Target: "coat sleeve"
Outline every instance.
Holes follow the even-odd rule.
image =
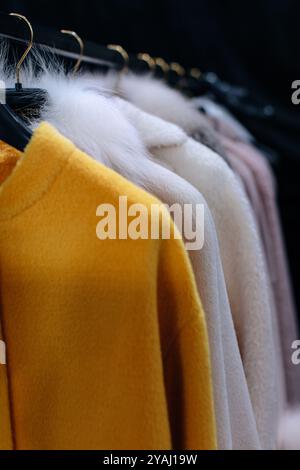
[[[158,269],[158,289],[159,320],[163,359],[165,386],[173,448],[189,450],[207,450],[216,449],[216,432],[209,348],[205,316],[198,293],[189,259],[181,239],[172,239],[172,234],[170,240],[163,240]],[[178,233],[172,226],[173,236]]]

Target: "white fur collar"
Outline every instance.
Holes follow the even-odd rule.
[[[121,98],[107,94],[106,89],[92,86],[85,76],[73,78],[72,76],[68,77],[61,74],[53,74],[47,73],[40,78],[38,85],[47,90],[49,97],[49,105],[43,110],[41,118],[55,125],[62,133],[67,134],[77,145],[81,144],[85,132],[85,149],[89,148],[93,149],[93,142],[101,140],[103,146],[118,142],[126,148],[136,148],[142,156],[141,142],[137,142],[138,137],[148,149],[162,147],[169,147],[182,145],[189,137],[177,126],[145,112]],[[77,137],[80,136],[80,143]]]
[[[182,145],[188,138],[185,132],[177,125],[173,124],[162,118],[158,117],[157,113],[152,114],[146,110],[141,106],[135,105],[129,102],[126,98],[126,93],[121,93],[121,98],[116,94],[113,88],[115,84],[115,74],[111,73],[107,75],[91,74],[86,74],[75,77],[76,82],[84,89],[92,90],[96,93],[104,94],[113,99],[117,106],[130,122],[134,125],[147,148],[153,148],[175,146]],[[122,85],[125,81],[126,77],[121,80]]]
[[[22,74],[22,85],[45,89],[49,95],[48,103],[41,111],[40,121],[33,121],[30,128],[35,129],[41,121],[48,121],[63,135],[71,140],[80,149],[98,161],[115,170],[136,184],[145,187],[151,167],[150,162],[151,158],[145,147],[178,145],[187,138],[183,132],[174,125],[166,123],[139,110],[115,96],[108,94],[105,88],[100,89],[99,83],[96,88],[93,83],[83,76],[79,75],[75,78],[71,75],[67,77],[62,72],[47,69],[37,78],[26,69]],[[13,86],[14,77],[4,74],[2,69],[0,76],[9,86]]]
[[[172,123],[177,125],[191,137],[207,146],[226,159],[226,153],[220,142],[219,137],[206,117],[200,113],[192,100],[186,98],[182,94],[166,85],[165,83],[150,76],[138,76],[131,73],[122,77],[118,84],[118,91],[124,99],[128,100],[141,110],[147,113],[160,118],[167,122]],[[98,87],[108,90],[114,90],[117,82],[115,73],[111,73],[105,76],[97,74],[92,74],[86,75],[80,80],[86,80],[87,86]],[[164,138],[170,139],[169,133],[171,129],[168,131],[162,128],[159,137],[161,141],[152,146],[164,146]],[[170,145],[177,145],[176,142],[169,141]],[[175,139],[180,139],[178,135]]]
[[[130,103],[122,99],[118,98],[116,100],[118,107],[137,130],[143,142],[148,149],[171,147],[183,145],[188,139],[187,135],[177,126],[157,117],[143,111],[142,111]]]
[[[112,72],[107,75],[80,73],[75,76],[66,77],[52,56],[48,57],[46,52],[34,51],[35,61],[27,61],[27,67],[22,67],[21,78],[24,87],[39,87],[47,90],[50,97],[50,106],[44,109],[42,117],[58,127],[62,133],[67,133],[67,128],[83,128],[98,127],[98,136],[100,131],[99,126],[107,133],[109,127],[115,135],[116,142],[118,130],[123,134],[125,125],[124,118],[116,119],[117,108],[133,123],[145,145],[149,148],[181,145],[187,138],[185,131],[189,134],[204,127],[203,118],[191,102],[178,92],[170,88],[161,81],[149,76],[137,76],[131,73],[122,77],[120,84],[122,95],[138,108],[128,106],[120,100],[114,108],[113,104],[112,91],[115,85],[116,74]],[[7,87],[14,85],[15,79],[13,69],[7,70],[5,66],[6,50],[4,46],[0,50],[0,80],[4,81]],[[33,71],[33,62],[38,63],[42,72],[37,79]],[[108,116],[104,123],[105,113],[113,113],[115,120]],[[127,133],[129,146],[130,137],[132,133]],[[99,92],[102,96],[94,99]],[[76,144],[76,134],[73,139]],[[124,135],[120,140],[124,141]]]
[[[150,75],[138,76],[132,73],[129,73],[121,78],[119,85],[120,92],[123,97],[142,110],[146,112],[178,126],[188,134],[192,134],[200,129],[207,129],[209,126],[205,117],[201,115],[193,101],[185,97],[179,92],[171,88],[161,80],[157,79]],[[116,76],[113,72],[104,76],[99,74],[84,77],[96,86],[99,86],[105,89],[113,89],[116,82]]]
[[[34,75],[31,61],[22,71],[21,79],[24,87],[33,87],[45,89],[49,96],[49,102],[42,111],[40,120],[46,120],[56,127],[61,133],[72,140],[78,147],[108,166],[115,168],[121,167],[124,175],[124,166],[133,166],[137,161],[143,158],[149,158],[145,149],[176,146],[182,145],[187,139],[185,132],[175,125],[142,111],[133,105],[113,95],[111,89],[115,78],[114,74],[102,75],[82,74],[66,76],[59,68],[57,64],[47,65],[41,56],[37,54],[37,60],[43,71],[37,78]],[[161,83],[151,78],[139,78],[128,76],[125,81],[132,84],[141,80],[142,86],[137,88],[141,93],[147,81],[160,91],[172,102],[171,96],[181,96]],[[5,82],[7,87],[12,87],[15,80],[13,71],[7,71],[4,66],[5,60],[0,58],[0,78]],[[32,129],[36,128],[40,121],[32,122]],[[119,161],[122,153],[124,162]]]
[[[185,97],[179,92],[171,88],[162,81],[149,76],[137,76],[133,74],[129,74],[121,80],[121,88],[128,99],[139,108],[151,114],[153,114],[167,121],[177,125],[190,135],[201,127],[207,126],[206,120],[201,115],[191,100]]]

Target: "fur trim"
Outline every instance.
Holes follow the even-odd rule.
[[[226,153],[221,143],[217,134],[205,117],[197,108],[193,101],[185,97],[178,91],[171,88],[161,80],[156,79],[150,75],[139,76],[132,73],[127,74],[129,75],[123,76],[119,84],[119,92],[122,97],[128,100],[138,108],[169,123],[175,124],[196,140],[202,143],[226,159]],[[91,86],[98,86],[105,90],[115,91],[116,79],[116,74],[113,72],[104,76],[99,74],[87,74],[83,79]]]
[[[142,110],[176,125],[183,129],[186,133],[190,134],[199,130],[199,128],[207,128],[208,124],[204,116],[201,115],[192,101],[183,96],[180,92],[171,88],[162,81],[155,78],[150,75],[146,75],[140,76],[132,73],[122,76],[117,91],[116,86],[117,81],[115,71],[104,75],[98,73],[94,74],[85,74],[83,78],[86,82],[86,85],[92,87],[98,87],[104,90],[116,93]]]
[[[145,148],[180,145],[186,141],[187,137],[185,133],[176,126],[142,112],[129,103],[125,102],[108,91],[111,77],[95,76],[88,74],[66,75],[60,64],[48,56],[46,51],[42,56],[39,51],[35,51],[35,64],[32,59],[22,70],[21,80],[24,87],[31,87],[45,89],[48,94],[48,102],[41,111],[40,119],[31,122],[31,129],[35,129],[42,120],[50,123],[63,135],[73,141],[76,146],[102,163],[123,175],[139,186],[145,187],[143,182],[148,180],[147,160],[152,160]],[[7,87],[13,87],[15,81],[14,70],[5,68],[5,49],[0,49],[0,78],[5,82]],[[39,73],[34,73],[37,68]]]
[[[185,98],[182,94],[166,85],[163,81],[154,78],[150,76],[137,76],[133,74],[129,74],[122,79],[120,86],[126,97],[134,104],[141,109],[149,113],[157,116],[169,122],[176,124],[189,134],[197,131],[201,128],[206,128],[207,124],[205,118],[201,115],[193,104],[191,100]]]
[[[124,116],[115,103],[113,98],[108,98],[92,90],[84,90],[80,82],[65,77],[44,75],[41,86],[47,90],[50,98],[50,106],[44,109],[41,115],[41,119],[50,122],[65,136],[72,140],[76,146],[102,163],[127,177],[134,175],[136,167],[140,165],[142,173],[142,160],[149,158],[146,150],[136,130]],[[139,180],[138,176],[133,182],[137,184]],[[34,123],[34,127],[39,123]]]
[[[122,77],[119,86],[121,94],[137,107],[146,112],[176,125],[185,131],[186,133],[226,158],[226,155],[215,132],[202,114],[198,110],[192,100],[188,99],[176,90],[172,89],[162,81],[152,77],[152,75],[140,76],[131,73]],[[65,77],[63,64],[46,49],[36,49],[32,51],[33,59],[27,61],[27,66],[22,68],[21,79],[24,87],[38,87],[47,89],[49,93],[59,99],[59,103],[62,103],[63,94],[67,91],[65,86],[62,94],[59,89],[54,89],[56,85],[62,88],[64,84],[74,90],[84,89],[95,94],[100,93],[107,98],[111,97],[116,91],[116,73],[112,72],[105,75],[88,73],[79,73],[74,76]],[[13,86],[15,81],[14,69],[5,67],[7,52],[7,47],[4,42],[0,49],[0,79],[6,82],[6,86]],[[158,131],[154,137],[157,146],[163,146],[167,142],[171,145],[179,145],[179,143],[170,141],[175,135],[169,136],[170,128],[159,138]],[[58,102],[51,100],[54,106]],[[176,139],[180,139],[178,132]],[[149,142],[149,148],[153,145]],[[55,112],[52,107],[51,113]]]
[[[232,128],[232,133],[231,137],[235,140],[237,138],[241,140],[249,143],[253,142],[254,138],[250,133],[224,106],[220,104],[215,102],[207,96],[195,97],[192,101],[198,109],[202,108],[207,115],[215,121],[223,121],[227,124],[229,128]]]
[[[134,126],[137,130],[144,143],[148,149],[178,146],[183,145],[188,139],[187,135],[177,126],[150,114],[142,111],[132,104],[120,98],[116,98],[115,101],[119,109],[123,112],[126,117]]]
[[[136,176],[136,181],[134,175],[143,175],[143,166],[141,162],[138,173],[136,169],[139,165],[139,161],[149,158],[146,150],[136,130],[124,116],[117,106],[112,97],[108,97],[107,92],[98,85],[96,90],[92,88],[88,89],[87,84],[93,85],[79,73],[75,77],[71,74],[66,76],[64,69],[48,51],[40,51],[34,50],[34,59],[28,60],[26,66],[22,67],[21,80],[23,87],[38,88],[46,90],[48,94],[48,101],[42,109],[40,119],[31,122],[31,128],[35,129],[41,121],[47,121],[51,124],[63,135],[71,140],[80,149],[93,157],[98,161],[126,176],[138,185],[141,176]],[[12,68],[6,68],[6,46],[1,46],[0,51],[0,79],[5,82],[6,87],[13,87],[15,82],[15,74]]]
[[[84,77],[75,79],[67,77],[63,74],[52,74],[48,72],[39,77],[38,86],[47,90],[49,97],[49,105],[42,110],[40,121],[48,121],[61,133],[72,141],[80,149],[98,161],[113,169],[137,185],[151,192],[149,185],[149,176],[153,171],[154,165],[157,170],[160,166],[152,159],[146,148],[175,145],[180,145],[186,141],[187,137],[178,127],[142,112],[129,103],[115,96],[105,96],[100,94],[101,90],[94,87],[87,87],[87,82]],[[32,129],[38,126],[39,122],[33,122]],[[102,92],[106,94],[105,87]]]
[[[216,152],[220,155],[226,157],[226,153],[220,142],[217,134],[212,127],[203,114],[201,114],[192,100],[187,98],[176,90],[172,89],[162,81],[149,76],[140,77],[133,74],[130,74],[121,81],[121,88],[130,101],[142,110],[161,118],[182,128],[187,134]]]
[[[185,132],[178,126],[169,122],[162,118],[158,117],[156,113],[152,114],[128,101],[124,93],[116,93],[114,89],[115,77],[115,73],[110,73],[106,75],[88,74],[78,75],[74,78],[81,87],[86,90],[93,91],[111,97],[118,108],[125,114],[126,118],[133,122],[134,126],[138,131],[143,141],[148,148],[159,147],[165,147],[182,145],[188,138]],[[123,84],[124,77],[121,82]]]

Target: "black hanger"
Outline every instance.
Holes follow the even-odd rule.
[[[9,15],[17,17],[26,22],[30,31],[30,40],[29,44],[18,63],[16,67],[16,81],[15,88],[4,89],[4,99],[0,106],[0,138],[17,149],[23,151],[30,139],[32,134],[26,123],[29,117],[37,117],[42,105],[47,101],[47,95],[46,90],[30,88],[23,88],[20,79],[20,69],[33,44],[33,30],[27,18],[18,14],[12,13]]]
[[[21,66],[32,47],[33,43],[33,30],[31,25],[27,18],[22,15],[11,13],[10,17],[14,16],[19,18],[26,23],[30,31],[30,41],[16,68],[16,83],[14,88],[5,89],[5,100],[0,101],[0,138],[9,144],[22,151],[26,146],[32,135],[31,131],[26,124],[33,118],[38,118],[40,110],[47,100],[47,93],[45,90],[32,88],[23,88],[20,79],[20,70]],[[124,65],[122,58],[118,52],[114,50],[110,50],[105,47],[96,45],[92,43],[85,43],[85,56],[83,53],[83,43],[81,39],[75,32],[67,30],[63,30],[59,33],[54,32],[42,27],[37,27],[38,33],[38,39],[34,44],[50,47],[52,52],[69,59],[78,59],[73,71],[77,71],[82,60],[90,66],[119,69],[123,69]],[[15,25],[11,23],[7,15],[0,13],[0,36],[17,41],[21,43],[25,42]],[[61,32],[66,33],[76,38],[80,45],[80,55],[68,51],[70,48],[72,40],[65,36],[61,36]]]
[[[16,66],[16,81],[15,88],[6,89],[6,104],[14,111],[20,115],[26,120],[26,112],[29,111],[31,117],[38,117],[37,115],[41,107],[47,100],[48,95],[46,91],[42,89],[30,88],[23,88],[20,79],[20,70],[23,63],[33,46],[33,30],[31,25],[27,18],[22,15],[11,12],[10,16],[16,17],[24,21],[28,27],[30,32],[30,41],[25,51]]]
[[[30,140],[32,135],[30,130],[14,112],[12,112],[8,105],[4,104],[0,104],[0,139],[18,150],[23,151]]]

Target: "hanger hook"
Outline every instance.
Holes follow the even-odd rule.
[[[129,70],[129,56],[127,52],[122,46],[113,44],[108,44],[107,47],[108,49],[113,50],[117,52],[122,56],[123,60],[123,67],[116,76],[116,82],[115,80],[114,90],[117,95],[121,95],[121,80],[124,74],[127,74]]]
[[[185,70],[180,64],[176,62],[172,62],[170,65],[170,70],[171,70],[176,73],[179,77],[182,77],[186,75],[186,71]]]
[[[30,38],[28,46],[19,61],[16,66],[16,83],[19,88],[20,86],[20,70],[23,63],[30,51],[33,45],[33,30],[31,24],[28,19],[24,16],[20,14],[16,13],[10,13],[10,16],[13,16],[18,18],[24,21],[27,25],[29,29],[30,33]]]
[[[141,61],[145,62],[148,66],[150,71],[153,71],[155,68],[155,64],[156,66],[155,60],[147,53],[139,53],[137,56],[137,58]]]
[[[190,76],[195,79],[198,80],[201,78],[202,74],[201,70],[197,68],[193,68],[191,69],[190,70]]]
[[[123,73],[127,73],[129,68],[128,63],[129,65],[129,56],[127,52],[122,46],[113,44],[106,45],[108,49],[117,51],[122,57],[124,62],[124,64],[123,68],[120,73],[123,74]]]
[[[73,74],[77,73],[81,64],[83,59],[84,49],[84,43],[82,39],[75,31],[62,29],[61,32],[61,33],[70,35],[75,38],[78,43],[80,47],[80,55],[73,69]]]
[[[158,57],[154,59],[155,65],[160,68],[165,76],[167,75],[170,69],[170,67],[168,63],[162,58],[160,57]]]

